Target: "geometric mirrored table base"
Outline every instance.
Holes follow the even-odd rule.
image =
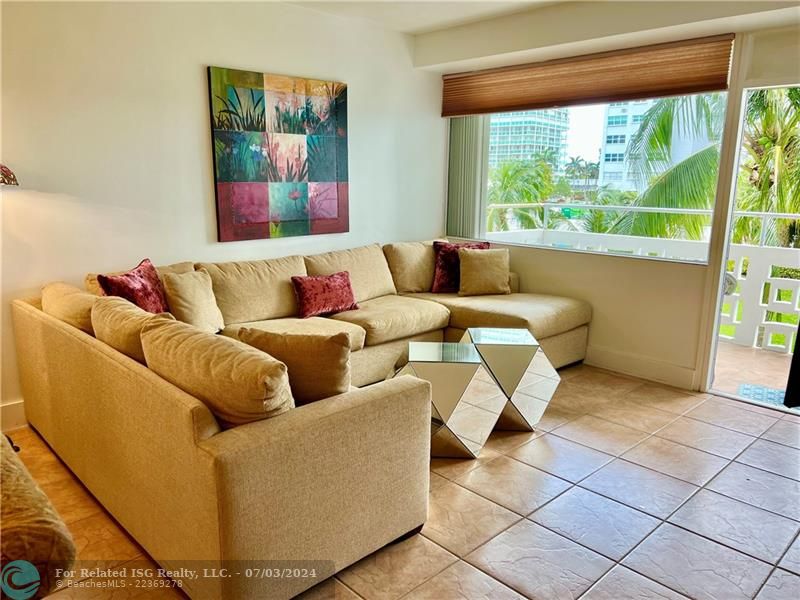
[[[560,377],[541,349],[539,343],[527,329],[507,328],[469,328],[464,333],[461,343],[473,345],[481,358],[482,363],[491,378],[501,390],[505,399],[497,425],[497,429],[532,431],[543,415],[560,382]]]
[[[499,393],[482,364],[481,358],[474,346],[469,344],[427,342],[409,342],[409,361],[397,374],[410,374],[431,382],[431,455],[438,457],[477,457],[499,418],[503,408],[496,400]]]
[[[438,457],[477,457],[493,429],[501,429],[531,431],[541,418],[558,386],[560,377],[545,356],[534,337],[525,329],[497,328],[469,328],[460,343],[410,342],[408,363],[398,371],[398,375],[408,373],[430,382],[432,391],[431,454]]]

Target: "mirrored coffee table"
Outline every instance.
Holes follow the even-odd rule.
[[[468,328],[460,341],[466,346],[474,346],[487,372],[502,391],[505,398],[497,424],[497,429],[532,431],[543,415],[560,382],[560,377],[541,349],[539,343],[527,329],[515,328]]]
[[[503,409],[504,402],[496,402],[502,395],[486,372],[479,354],[473,344],[426,342],[409,342],[409,361],[397,374],[411,374],[430,382],[432,387],[431,455],[437,457],[477,457],[498,420]]]

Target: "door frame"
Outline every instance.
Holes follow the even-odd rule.
[[[800,85],[795,79],[778,80],[748,79],[755,33],[736,34],[732,59],[726,115],[721,145],[719,175],[709,246],[704,302],[700,326],[700,335],[694,383],[696,389],[705,392],[711,391],[719,339],[718,332],[723,301],[723,289],[731,238],[740,150],[744,127],[744,114],[748,91],[755,89],[786,87],[794,87]],[[800,360],[794,352],[788,390],[800,385]],[[735,399],[761,406],[758,402],[737,398]],[[716,390],[719,395],[729,395]],[[786,410],[776,406],[776,410]]]

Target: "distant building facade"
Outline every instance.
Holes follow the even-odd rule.
[[[567,159],[567,132],[569,125],[569,113],[567,108],[551,109],[492,114],[490,121],[489,154],[488,159],[490,168],[507,161],[529,159],[536,154],[549,149],[555,153],[557,164],[557,172],[562,173]]]
[[[626,151],[632,137],[638,129],[647,110],[654,104],[655,100],[639,100],[627,102],[616,102],[608,104],[606,108],[600,159],[599,185],[619,190],[637,190],[637,185],[636,177],[631,171],[625,159]]]

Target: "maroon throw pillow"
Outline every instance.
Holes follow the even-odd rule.
[[[460,248],[475,249],[489,249],[491,245],[487,242],[461,243],[453,243],[434,241],[433,245],[435,256],[435,268],[432,289],[433,293],[457,293],[460,286],[460,261],[458,252]]]
[[[107,296],[119,296],[131,302],[147,312],[156,313],[168,312],[169,308],[163,286],[156,270],[149,259],[144,259],[137,267],[125,273],[117,275],[97,275],[97,281]]]
[[[348,272],[344,271],[324,276],[295,276],[291,278],[295,289],[300,315],[303,318],[321,315],[327,315],[360,308],[356,303]]]

